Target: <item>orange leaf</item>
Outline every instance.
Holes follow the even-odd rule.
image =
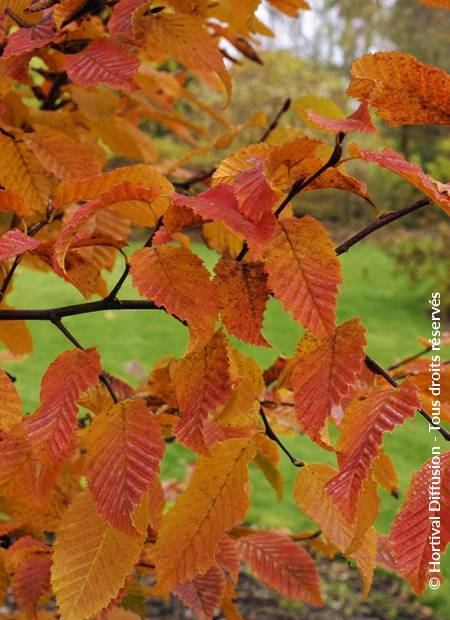
[[[417,394],[417,388],[410,381],[406,381],[398,388],[389,387],[372,392],[363,400],[356,399],[347,407],[341,426],[341,433],[337,447],[339,458],[340,471],[327,485],[327,491],[349,520],[354,520],[358,496],[364,481],[367,477],[381,446],[385,432],[392,432],[396,426],[401,424],[408,418],[412,417],[420,404]]]
[[[89,44],[85,49],[78,53],[65,56],[65,68],[70,79],[77,84],[84,86],[95,86],[100,83],[117,88],[128,89],[134,86],[133,78],[139,66],[139,59],[109,39],[97,39]]]
[[[281,300],[286,310],[307,329],[319,335],[331,334],[334,330],[336,301],[338,293],[338,286],[341,282],[340,263],[336,256],[332,242],[323,226],[312,217],[306,216],[300,219],[287,218],[278,222],[277,231],[267,248],[265,265],[269,278],[269,284],[277,298]]]
[[[388,454],[381,449],[380,450],[377,457],[373,462],[373,477],[384,489],[394,497],[398,497],[399,491],[399,483],[394,464]]]
[[[207,417],[214,412],[217,407],[225,403],[231,392],[230,372],[226,340],[221,330],[215,334],[205,345],[197,347],[176,363],[172,374],[176,397],[181,414],[181,419],[174,431],[180,441],[196,452],[207,453],[211,444],[207,426],[215,423]]]
[[[44,169],[52,173],[57,177],[63,180],[81,178],[101,173],[101,166],[92,153],[91,149],[79,143],[61,131],[50,127],[35,125],[35,131],[24,135],[25,143],[34,154]]]
[[[29,207],[25,203],[22,197],[17,193],[11,190],[0,189],[0,211],[5,211],[15,213],[18,215],[28,215],[30,211]]]
[[[203,262],[200,258],[184,247],[164,246],[141,249],[133,254],[130,259],[133,284],[140,294],[148,299],[165,308],[167,312],[187,322],[193,338],[197,342],[203,342],[210,337],[213,331],[218,312],[217,291]]]
[[[361,101],[366,100],[378,110],[378,115],[391,125],[418,124],[441,124],[446,125],[450,123],[450,75],[441,69],[421,62],[411,55],[395,51],[364,55],[353,63],[351,72],[352,78],[348,91],[349,95]]]
[[[16,425],[21,423],[23,419],[22,414],[22,403],[18,392],[13,382],[3,369],[0,369],[0,429],[7,431],[11,430]]]
[[[368,109],[368,104],[365,99],[354,113],[343,119],[338,119],[328,118],[312,110],[308,110],[308,117],[321,129],[333,133],[347,133],[352,132],[375,133],[377,128],[373,125]]]
[[[41,382],[40,407],[34,415],[26,419],[27,429],[31,442],[39,451],[46,462],[57,463],[68,456],[73,449],[74,431],[77,425],[76,417],[77,409],[77,402],[82,392],[96,383],[101,372],[100,359],[96,350],[92,348],[84,350],[73,349],[60,354],[49,366]]]
[[[203,575],[199,575],[192,580],[177,586],[173,592],[178,598],[198,616],[199,620],[208,620],[213,617],[214,610],[219,607],[225,592],[226,580],[223,571],[217,566],[213,566]]]
[[[108,21],[108,29],[113,38],[121,36],[127,39],[134,39],[134,33],[133,28],[134,14],[138,8],[145,4],[145,0],[120,0],[113,7],[110,18]]]
[[[378,166],[386,168],[397,174],[406,180],[428,196],[430,200],[438,205],[450,216],[450,183],[442,184],[425,174],[419,165],[409,162],[396,152],[390,149],[385,149],[379,152],[373,151],[361,151],[359,155],[363,161],[377,164]]]
[[[239,262],[223,257],[215,266],[215,281],[219,294],[220,313],[224,324],[230,333],[248,343],[263,346],[270,346],[261,333],[266,305],[270,294],[267,285],[267,277],[262,263],[252,262]]]
[[[176,586],[192,579],[208,570],[215,562],[218,546],[225,533],[242,520],[245,516],[249,503],[246,486],[248,480],[247,465],[254,455],[254,449],[248,439],[231,439],[213,448],[210,456],[203,456],[199,458],[191,481],[185,493],[179,497],[172,509],[163,519],[155,549],[155,560],[157,575],[157,591],[161,593],[170,591]]]
[[[24,428],[23,423],[19,423],[9,431],[1,431],[0,452],[0,491],[1,495],[5,496],[33,498],[36,486],[35,467],[35,460],[32,454],[32,449]]]
[[[126,579],[133,569],[140,556],[147,533],[148,509],[144,500],[133,517],[140,536],[130,536],[114,528],[98,514],[94,501],[87,489],[77,495],[65,513],[56,534],[52,572],[52,584],[61,615],[66,620],[78,620],[94,616],[108,605],[117,595],[124,585]]]
[[[159,473],[159,466],[164,450],[164,444],[159,426],[142,400],[125,400],[115,405],[107,412],[96,417],[90,430],[88,455],[89,461],[85,472],[91,492],[100,514],[115,527],[130,535],[137,534],[132,518],[132,514],[144,495],[149,489],[151,482]]]
[[[10,352],[15,355],[25,355],[31,353],[33,350],[32,336],[25,321],[21,320],[14,320],[10,321],[0,321],[0,342],[3,342]],[[3,301],[4,302],[0,302],[0,309],[5,310],[12,310],[13,308]]]
[[[0,237],[0,261],[2,261],[22,254],[28,251],[36,249],[39,245],[41,243],[17,229],[11,229]]]
[[[323,602],[320,590],[318,570],[314,561],[306,551],[288,537],[271,531],[259,531],[253,534],[239,538],[237,544],[244,560],[257,575],[263,581],[283,595],[293,599],[300,599],[311,605],[322,606]]]
[[[365,332],[358,319],[351,319],[338,326],[333,335],[329,336],[318,336],[306,331],[297,349],[294,359],[292,381],[294,392],[294,400],[296,413],[300,428],[314,440],[318,440],[327,419],[331,413],[333,407],[338,407],[349,393],[363,365],[364,360]]]
[[[411,584],[418,596],[424,591],[426,580],[432,576],[439,576],[439,572],[430,572],[431,568],[440,568],[430,564],[438,556],[445,553],[445,549],[450,541],[450,527],[448,519],[450,512],[450,452],[443,452],[439,457],[435,456],[424,464],[413,476],[403,505],[393,523],[389,535],[389,547],[397,569]],[[433,559],[433,548],[439,552]]]

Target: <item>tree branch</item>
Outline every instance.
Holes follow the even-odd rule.
[[[103,299],[97,301],[46,309],[23,309],[0,310],[0,320],[31,320],[52,321],[66,317],[92,313],[101,311],[112,310],[158,310],[160,309],[154,302],[145,300],[113,300]]]
[[[293,465],[297,467],[301,467],[304,466],[304,462],[295,458],[292,454],[275,433],[271,427],[266,415],[264,411],[262,405],[259,412],[265,428],[265,433],[268,438],[275,442],[288,457]]]
[[[401,218],[423,207],[431,204],[431,201],[427,198],[423,198],[395,212],[390,212],[380,216],[377,220],[366,227],[351,237],[335,248],[336,254],[339,255],[345,253],[354,245],[374,232],[396,220]]]
[[[383,377],[392,387],[398,388],[400,386],[395,379],[382,367],[372,358],[366,354],[365,359],[365,363],[368,368],[373,372],[378,375]],[[450,432],[444,428],[440,425],[433,422],[432,418],[423,408],[417,409],[421,415],[429,422],[429,424],[436,428],[438,431],[446,441],[450,441]]]

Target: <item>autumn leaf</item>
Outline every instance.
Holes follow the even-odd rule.
[[[145,248],[134,253],[130,260],[133,284],[140,294],[160,306],[164,307],[166,311],[182,320],[187,322],[194,342],[205,342],[213,332],[218,310],[217,292],[208,272],[201,259],[186,248],[169,246],[160,246],[151,248]]]
[[[231,392],[231,383],[228,354],[224,334],[220,330],[204,345],[198,346],[181,359],[175,363],[172,373],[173,382],[176,396],[181,415],[181,419],[174,429],[175,434],[182,443],[199,453],[207,453],[215,434],[211,437],[210,426],[217,426],[213,418],[209,419],[209,414],[213,415],[217,407],[225,403]]]
[[[49,182],[44,171],[34,156],[25,146],[22,140],[14,139],[0,132],[0,149],[2,153],[2,160],[0,166],[0,184],[8,190],[11,190],[20,196],[29,209],[35,212],[43,213],[46,207],[50,191]]]
[[[30,210],[25,203],[21,196],[17,193],[11,190],[0,189],[0,211],[3,211],[15,213],[18,215],[29,215]]]
[[[339,406],[350,392],[363,365],[364,360],[365,332],[358,319],[351,319],[338,326],[333,335],[329,336],[318,336],[310,332],[306,332],[297,348],[293,363],[292,378],[296,414],[301,429],[305,432],[314,440],[318,440],[322,429],[333,408]]]
[[[398,497],[399,493],[399,482],[395,466],[388,454],[383,450],[381,449],[373,463],[373,476],[380,486],[381,486],[394,497]]]
[[[200,620],[207,620],[212,617],[215,609],[219,607],[225,591],[226,581],[223,571],[217,566],[212,566],[205,574],[196,576],[193,580],[177,586],[173,592],[183,603],[193,611]]]
[[[39,603],[41,599],[49,598],[51,594],[50,572],[52,561],[49,547],[47,553],[40,551],[39,553],[28,555],[19,565],[15,572],[12,584],[12,589],[14,597],[17,602],[25,611],[29,617],[35,617],[36,611]]]
[[[215,266],[215,281],[219,294],[219,305],[222,322],[231,334],[250,344],[262,346],[271,346],[261,333],[266,305],[270,294],[267,285],[267,277],[262,263],[252,262],[238,262],[232,259],[222,258]]]
[[[362,101],[367,100],[370,105],[376,108],[379,116],[393,126],[400,125],[429,124],[446,125],[450,124],[450,75],[441,69],[421,62],[411,55],[395,51],[364,55],[353,63],[351,71],[352,79],[348,89],[348,94]]]
[[[10,320],[6,321],[0,321],[0,340],[13,355],[25,355],[31,353],[33,350],[33,343],[31,334],[24,320]],[[0,304],[0,310],[12,310],[13,308],[3,301]]]
[[[363,161],[377,164],[378,166],[386,168],[399,175],[417,188],[429,197],[431,201],[435,203],[439,206],[450,216],[450,183],[442,184],[423,172],[419,165],[407,161],[400,155],[391,149],[384,149],[381,151],[361,151],[359,155]]]
[[[268,274],[269,285],[277,298],[281,300],[286,310],[307,329],[319,335],[331,334],[334,330],[335,318],[335,310],[339,284],[341,283],[340,264],[335,254],[333,245],[326,231],[318,221],[308,215],[300,219],[288,218],[279,221],[275,235],[267,247],[265,267]]]
[[[348,519],[353,520],[355,516],[357,500],[361,487],[369,472],[382,444],[384,433],[393,431],[395,427],[414,415],[420,404],[417,395],[417,388],[410,381],[406,381],[398,388],[389,387],[369,393],[364,400],[354,400],[347,408],[341,424],[341,432],[337,446],[339,465],[339,472],[327,485],[327,491]]]
[[[56,32],[52,15],[48,14],[41,22],[26,28],[23,27],[9,35],[8,42],[2,56],[3,60],[12,56],[19,55],[39,49],[51,42]]]
[[[299,599],[311,605],[322,606],[323,602],[320,590],[318,570],[314,561],[306,551],[288,537],[271,531],[259,531],[240,537],[236,542],[244,560],[257,575],[263,581],[283,595],[293,599]]]
[[[170,591],[174,587],[205,573],[214,563],[218,544],[225,533],[244,518],[249,504],[246,487],[248,477],[247,465],[254,455],[254,449],[248,439],[231,439],[219,445],[211,450],[211,456],[203,456],[199,458],[191,481],[185,493],[179,497],[171,511],[164,517],[155,548],[155,560],[157,575],[157,588],[160,593]],[[177,531],[177,537],[173,536],[173,531]]]
[[[35,249],[39,246],[40,242],[17,229],[11,229],[0,237],[0,262],[5,260]]]
[[[108,23],[108,30],[113,37],[122,37],[132,39],[136,38],[133,26],[134,16],[137,10],[145,4],[145,0],[120,0],[113,7]]]
[[[358,521],[352,524],[348,520],[325,491],[326,485],[336,475],[336,470],[329,465],[321,464],[314,464],[301,467],[294,486],[294,497],[299,507],[310,519],[314,521],[329,541],[345,554],[354,540]],[[358,549],[354,550],[350,555],[356,562],[365,586],[365,594],[369,590],[375,566],[376,552],[376,533],[372,526],[366,532]],[[364,504],[362,500],[357,508],[364,509]]]
[[[77,411],[77,402],[82,392],[96,383],[101,372],[99,355],[95,349],[88,349],[84,350],[72,349],[61,354],[50,364],[41,382],[40,401],[40,407],[34,415],[26,419],[27,431],[31,442],[45,460],[51,463],[57,463],[68,456],[73,449],[74,431],[77,425],[76,415]]]
[[[69,78],[77,84],[84,86],[90,86],[102,83],[116,88],[129,89],[134,85],[133,78],[139,66],[138,58],[109,39],[97,39],[89,44],[85,49],[76,54],[65,56],[65,67]]]
[[[448,519],[439,516],[449,515],[450,505],[450,452],[441,453],[438,466],[435,457],[426,462],[413,476],[403,504],[393,523],[389,534],[388,543],[396,568],[413,587],[418,596],[424,591],[426,581],[435,574],[429,570],[433,568],[433,545],[443,555],[450,540],[450,530]],[[435,575],[439,577],[439,570]]]
[[[98,514],[91,493],[87,489],[77,495],[66,512],[56,533],[51,582],[62,617],[66,620],[77,620],[94,616],[109,604],[123,586],[126,578],[130,574],[139,558],[145,540],[148,517],[148,510],[144,501],[138,508],[134,516],[134,520],[140,536],[130,536],[114,528]]]
[[[95,418],[89,435],[88,464],[85,471],[91,493],[99,512],[105,520],[118,529],[129,535],[138,534],[132,519],[134,511],[144,495],[149,490],[151,482],[159,473],[159,463],[163,457],[164,445],[159,427],[143,400],[124,400]]]
[[[173,195],[172,200],[174,204],[191,208],[196,213],[206,220],[210,219],[222,222],[233,232],[244,236],[250,244],[260,246],[268,241],[272,236],[275,229],[276,221],[272,213],[267,211],[257,224],[246,218],[240,210],[234,186],[226,184],[219,184],[195,196],[185,196],[178,194]]]
[[[376,128],[373,124],[368,109],[368,104],[366,100],[363,101],[356,111],[343,119],[339,119],[329,118],[320,114],[313,110],[309,110],[307,113],[310,120],[314,121],[316,126],[325,131],[333,133],[347,133],[351,132],[376,133]]]
[[[0,452],[0,492],[2,496],[19,496],[28,498],[26,499],[34,498],[36,486],[35,459],[32,453],[32,449],[23,424],[21,421],[8,431],[1,431]]]
[[[3,369],[0,369],[0,428],[6,431],[10,430],[22,422],[22,405],[20,396],[13,382]]]
[[[34,154],[44,169],[51,172],[60,179],[65,180],[87,177],[95,174],[99,174],[101,170],[101,166],[88,147],[81,145],[76,141],[61,131],[48,127],[36,125],[35,131],[24,136],[25,142],[27,146]]]

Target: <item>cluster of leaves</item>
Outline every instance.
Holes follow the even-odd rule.
[[[407,578],[418,594],[423,591],[430,554],[428,504],[429,461],[419,468],[387,537],[376,533],[380,486],[396,495],[398,484],[394,466],[382,447],[384,435],[418,412],[431,424],[427,361],[412,358],[388,373],[365,353],[365,330],[356,317],[336,325],[341,255],[376,229],[432,203],[450,214],[450,185],[443,185],[393,151],[362,151],[352,143],[347,156],[385,167],[415,186],[425,197],[399,211],[382,215],[335,249],[325,227],[313,217],[295,218],[290,201],[300,192],[334,189],[352,192],[371,203],[366,185],[343,170],[343,141],[347,132],[376,132],[368,106],[389,124],[450,124],[450,75],[397,51],[367,55],[354,63],[348,93],[362,103],[348,118],[333,108],[331,118],[315,109],[307,111],[309,124],[334,138],[334,146],[303,133],[290,141],[288,132],[273,134],[288,101],[257,143],[237,151],[212,170],[195,178],[182,162],[159,162],[150,138],[139,128],[143,118],[155,121],[194,145],[200,129],[177,113],[176,101],[185,98],[222,122],[220,114],[191,99],[184,70],[173,75],[157,64],[172,57],[215,88],[221,81],[229,95],[231,84],[219,46],[222,39],[253,60],[252,33],[268,33],[253,14],[258,2],[230,2],[120,0],[115,3],[90,0],[20,0],[0,14],[4,43],[0,66],[0,210],[9,216],[9,228],[0,238],[0,340],[5,346],[4,359],[18,358],[33,351],[27,320],[48,320],[74,345],[55,359],[43,374],[38,411],[24,416],[13,377],[0,370],[0,533],[8,543],[1,553],[0,583],[4,594],[11,582],[13,595],[26,617],[55,617],[51,607],[42,608],[54,594],[62,620],[145,617],[145,598],[173,593],[201,618],[211,618],[218,607],[227,618],[240,618],[234,599],[240,560],[283,595],[315,605],[323,605],[317,570],[308,547],[332,557],[339,552],[356,562],[367,594],[377,563]],[[136,388],[106,372],[97,349],[85,349],[61,321],[68,315],[129,308],[166,312],[189,329],[189,347],[180,359],[163,359]],[[281,451],[299,470],[293,493],[301,511],[317,524],[321,535],[256,530],[243,524],[249,505],[248,466],[254,461],[280,496],[284,487],[278,467]],[[25,267],[53,272],[93,301],[49,309],[12,309],[7,300],[19,262]],[[292,359],[281,358],[265,371],[233,345],[229,336],[254,345],[271,347],[261,332],[267,301],[272,294],[305,330]],[[192,476],[169,486],[158,479],[166,444],[176,440],[198,455]],[[303,433],[323,449],[336,454],[337,467],[303,463],[291,454],[278,435],[294,431]],[[124,250],[132,226],[152,229],[145,246],[131,255],[117,284],[109,292],[102,274]],[[221,255],[212,275],[190,246],[186,228],[201,227],[206,244]],[[442,513],[449,515],[450,452],[441,453]],[[293,16],[308,5],[298,0],[269,0],[273,6]],[[443,367],[442,420],[450,422],[449,373]],[[142,300],[120,300],[120,288],[129,274]],[[105,172],[111,152],[140,162]],[[227,144],[243,127],[225,126],[226,132],[208,149]],[[449,539],[448,522],[442,528],[442,551]],[[444,427],[431,430],[450,438]],[[210,187],[194,191],[202,181]]]

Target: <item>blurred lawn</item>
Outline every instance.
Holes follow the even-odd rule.
[[[408,279],[400,275],[398,266],[375,243],[367,242],[356,247],[342,257],[344,281],[339,302],[338,317],[341,321],[356,316],[360,316],[368,332],[368,353],[382,364],[387,365],[418,350],[416,339],[429,334],[429,320],[425,312],[429,293],[427,285],[413,286]],[[161,311],[128,311],[100,313],[68,318],[65,323],[84,346],[98,346],[105,369],[134,381],[124,373],[124,362],[137,361],[147,370],[164,355],[181,355],[187,342],[187,329]],[[297,470],[282,457],[282,470],[285,481],[285,493],[282,502],[277,502],[274,492],[256,468],[251,470],[253,504],[247,520],[266,527],[288,527],[296,531],[310,526],[292,501],[292,486]],[[25,411],[33,411],[37,404],[41,374],[57,354],[71,347],[66,339],[48,322],[29,322],[34,340],[35,353],[23,362],[7,364],[7,369],[17,377],[17,385],[23,397]],[[20,270],[14,284],[14,290],[9,300],[12,305],[22,308],[42,308],[81,302],[81,297],[76,290],[53,275]],[[386,438],[385,445],[399,471],[401,497],[405,492],[412,472],[429,458],[431,447],[426,422],[418,416]],[[278,302],[271,300],[265,318],[264,334],[274,347],[268,350],[239,343],[239,347],[266,367],[280,354],[291,354],[301,334],[300,328],[282,309]],[[294,454],[307,462],[334,462],[333,456],[321,450],[306,437],[298,435],[287,438],[286,442]],[[181,476],[189,457],[189,452],[172,443],[167,449],[163,472],[166,477]],[[382,490],[382,511],[379,521],[380,530],[386,531],[401,503]],[[428,601],[444,604],[445,592],[450,593],[448,586],[442,588],[437,595],[425,595]],[[195,246],[211,268],[217,256],[201,246]],[[137,297],[128,281],[122,291],[122,298]],[[114,283],[123,268],[118,261],[118,269],[107,279]]]

